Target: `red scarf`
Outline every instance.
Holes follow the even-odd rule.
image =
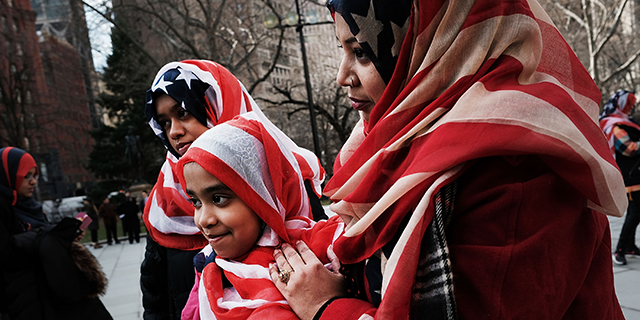
[[[484,157],[504,155],[537,155],[552,169],[587,197],[588,208],[617,217],[623,214],[627,204],[623,182],[597,122],[600,94],[594,82],[541,7],[536,1],[461,1],[426,0],[414,1],[409,30],[400,50],[397,66],[381,99],[371,112],[369,123],[353,133],[347,148],[342,150],[333,176],[324,189],[334,203],[331,208],[345,220],[346,230],[333,246],[342,263],[359,262],[371,256],[394,237],[402,220],[409,214],[408,224],[402,232],[384,270],[382,288],[383,299],[375,316],[387,319],[400,319],[408,314],[421,239],[434,214],[434,197],[438,190],[458,177],[469,161]]]
[[[304,240],[323,262],[328,263],[326,250],[342,229],[342,223],[338,217],[317,223],[312,221],[309,200],[304,185],[304,180],[310,180],[317,191],[324,177],[324,173],[316,156],[308,150],[297,147],[291,140],[260,113],[250,112],[209,130],[200,136],[178,163],[177,170],[181,186],[186,187],[182,170],[186,163],[195,162],[226,185],[266,223],[263,233],[253,249],[240,262],[216,257],[214,263],[206,264],[190,300],[198,295],[199,313],[186,307],[182,317],[199,317],[203,319],[245,319],[250,315],[257,319],[298,319],[269,278],[269,264],[274,262],[273,251],[282,241],[293,244],[298,240]],[[222,271],[233,287],[223,288]],[[208,245],[204,250],[209,256],[212,250]]]

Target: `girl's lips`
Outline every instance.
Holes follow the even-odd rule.
[[[184,155],[188,149],[191,144],[191,142],[187,143],[179,143],[176,147],[178,153],[182,155]]]
[[[225,234],[222,234],[214,236],[207,236],[207,239],[210,245],[213,245],[221,241],[228,233],[223,233]]]

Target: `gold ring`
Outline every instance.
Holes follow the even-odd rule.
[[[279,277],[280,281],[286,284],[287,284],[290,279],[290,274],[294,271],[290,271],[282,269],[279,273]]]

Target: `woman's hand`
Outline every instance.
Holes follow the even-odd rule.
[[[311,320],[326,301],[337,296],[343,296],[346,291],[344,287],[344,278],[338,271],[340,267],[338,259],[330,248],[327,252],[332,264],[331,271],[326,268],[304,242],[299,241],[294,248],[287,244],[283,244],[281,249],[275,249],[274,256],[277,265],[271,266],[270,271],[271,279],[290,305],[293,311],[303,320]],[[281,271],[285,272],[289,271],[289,281],[283,282],[280,277]]]

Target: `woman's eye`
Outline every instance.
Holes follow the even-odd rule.
[[[219,195],[213,195],[212,198],[212,202],[216,205],[221,206],[219,205],[224,205],[228,200],[229,198],[225,196]]]
[[[189,198],[189,200],[195,208],[198,208],[201,204],[200,200],[199,200],[195,198]]]
[[[353,52],[357,58],[367,58],[367,54],[365,52],[362,48],[354,48]]]

